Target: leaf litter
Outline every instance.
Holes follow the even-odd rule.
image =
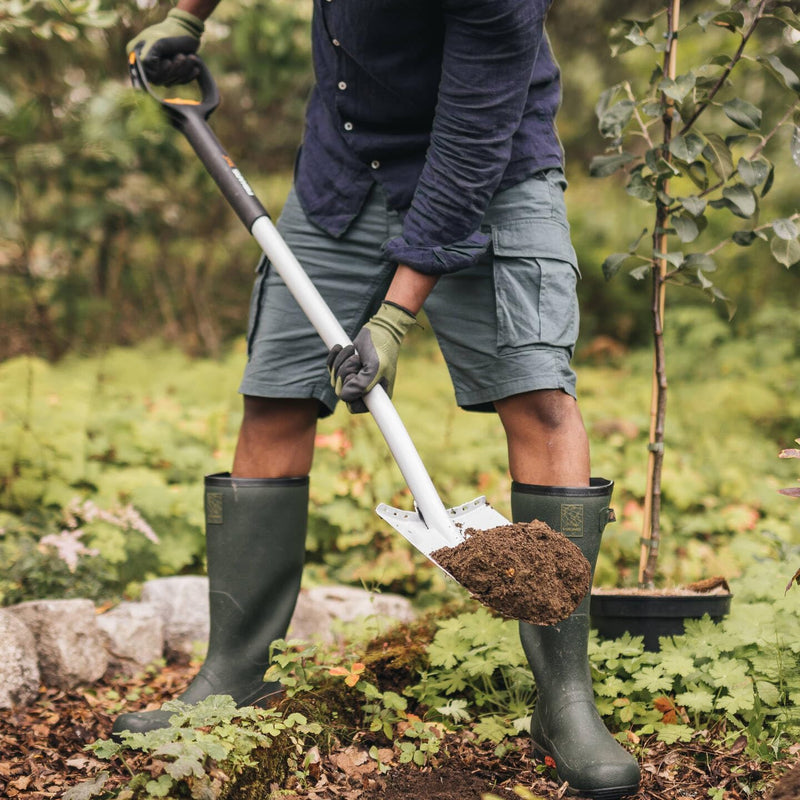
[[[532,795],[539,800],[564,798],[565,786],[557,780],[552,759],[535,756],[525,735],[511,741],[509,747],[499,751],[496,744],[467,728],[444,733],[440,751],[425,768],[400,762],[400,749],[389,744],[378,748],[378,761],[369,754],[374,745],[369,732],[353,731],[350,740],[338,739],[324,752],[314,745],[306,752],[307,778],[302,785],[293,774],[281,785],[266,775],[250,774],[240,793],[239,777],[230,797],[249,798],[248,787],[258,790],[253,796],[294,800],[486,800],[488,794],[501,800],[517,800]],[[62,797],[66,790],[83,781],[100,781],[103,773],[109,774],[102,788],[110,796],[130,778],[128,768],[146,771],[153,768],[153,760],[132,751],[124,761],[103,762],[84,751],[84,745],[109,736],[113,718],[122,710],[138,710],[153,707],[181,693],[199,667],[195,664],[171,664],[151,673],[129,678],[106,678],[92,686],[66,691],[42,688],[37,699],[27,707],[0,711],[0,797],[16,800],[48,800]],[[725,800],[786,800],[800,796],[800,745],[795,745],[793,759],[773,765],[746,756],[744,736],[723,746],[724,730],[700,731],[688,742],[662,743],[653,736],[627,739],[642,768],[642,785],[632,800],[707,800],[715,788]],[[739,787],[738,778],[745,775],[749,784],[760,775],[771,788],[758,795]]]

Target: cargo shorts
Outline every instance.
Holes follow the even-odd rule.
[[[489,249],[472,267],[441,277],[425,303],[424,310],[448,368],[458,405],[467,410],[492,411],[496,400],[534,390],[557,389],[576,396],[576,378],[570,364],[578,334],[579,317],[576,287],[580,274],[569,231],[563,196],[566,183],[561,170],[551,169],[495,194],[480,228],[492,237]],[[358,217],[341,238],[333,238],[308,221],[292,189],[276,226],[351,339],[378,309],[397,267],[382,256],[382,243],[402,232],[402,216],[387,208],[384,191],[376,184]],[[337,403],[325,364],[327,349],[265,256],[257,264],[247,332],[248,361],[239,391],[246,395],[275,398],[316,398],[321,404],[320,417],[332,413]]]

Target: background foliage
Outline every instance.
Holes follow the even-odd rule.
[[[141,27],[164,16],[167,2],[143,9],[131,0],[71,0],[61,3],[3,0],[0,4],[0,143],[0,358],[28,351],[51,359],[77,349],[83,351],[136,342],[155,333],[174,341],[188,352],[220,355],[231,338],[241,333],[257,251],[183,140],[162,121],[159,110],[128,88],[123,45]],[[628,278],[605,284],[598,265],[637,237],[645,223],[624,191],[624,180],[600,183],[587,178],[590,160],[607,145],[597,128],[594,108],[603,90],[633,73],[649,76],[658,56],[641,47],[614,60],[608,57],[608,35],[619,11],[611,1],[559,0],[551,9],[549,29],[564,77],[564,102],[558,124],[567,155],[570,212],[575,242],[583,267],[582,302],[584,339],[603,334],[632,345],[646,341],[648,328],[644,289]],[[231,0],[221,5],[209,25],[202,52],[220,83],[224,103],[214,118],[214,128],[272,212],[280,211],[301,130],[302,108],[311,83],[307,26],[311,3],[291,0]],[[717,282],[738,306],[741,320],[767,302],[786,302],[798,295],[797,271],[766,267],[770,255],[758,242],[751,249],[726,255]],[[774,106],[786,87],[765,79],[753,87],[763,108]],[[794,209],[790,191],[774,198],[776,215],[790,216]],[[646,2],[626,6],[626,17],[651,15],[657,4]],[[729,46],[716,35],[686,45],[693,50]],[[775,162],[777,171],[794,168],[787,149]],[[775,49],[774,34],[767,30],[759,47]],[[784,57],[787,67],[799,70],[793,49]],[[676,303],[698,302],[695,298],[678,296]]]
[[[230,468],[241,406],[235,389],[245,358],[242,340],[222,359],[200,359],[158,344],[110,350],[99,357],[69,356],[54,364],[25,355],[0,364],[0,526],[5,570],[0,582],[0,603],[46,595],[116,596],[148,577],[203,570],[202,475]],[[740,337],[706,305],[696,309],[676,309],[669,335],[673,349],[675,386],[664,487],[665,521],[669,543],[661,560],[662,580],[674,584],[716,574],[736,575],[754,558],[773,557],[800,543],[796,523],[797,505],[776,490],[793,483],[796,461],[778,458],[779,442],[793,443],[800,409],[800,379],[796,367],[800,345],[800,319],[788,310],[769,309],[750,319],[746,337]],[[414,595],[421,605],[448,598],[454,590],[373,513],[378,502],[410,505],[403,481],[372,421],[340,410],[320,425],[313,473],[308,581],[342,581]],[[494,415],[469,414],[454,407],[448,374],[429,330],[414,331],[400,370],[396,402],[444,499],[454,505],[483,493],[506,514],[508,489],[504,438]],[[616,362],[585,362],[579,370],[583,412],[592,442],[595,473],[616,479],[615,505],[619,522],[607,529],[596,579],[603,584],[630,584],[638,546],[644,486],[642,455],[647,439],[648,354],[635,350]],[[445,411],[431,416],[431,404]]]

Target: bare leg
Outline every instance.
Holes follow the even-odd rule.
[[[495,403],[508,440],[509,466],[512,479],[521,483],[554,486],[589,486],[590,471],[588,439],[577,403],[573,397],[559,390],[539,390],[512,396]]]
[[[232,476],[247,478],[268,478],[299,477],[309,475],[312,463],[319,403],[313,399],[275,399],[244,396],[244,414],[235,453]]]

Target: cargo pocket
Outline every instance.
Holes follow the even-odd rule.
[[[256,275],[250,301],[249,315],[247,335],[247,348],[248,358],[251,356],[256,333],[258,328],[258,324],[261,313],[263,298],[266,288],[266,283],[270,268],[270,263],[266,255],[262,254],[256,268]]]
[[[497,343],[499,351],[539,344],[573,349],[577,339],[579,323],[576,283],[580,276],[575,252],[570,240],[568,229],[558,222],[539,219],[523,219],[492,227],[493,263],[497,320]]]

